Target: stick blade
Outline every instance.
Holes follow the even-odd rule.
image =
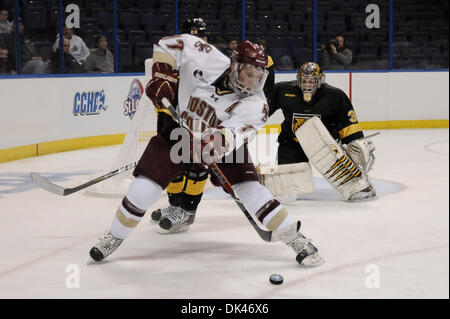
[[[50,182],[40,175],[34,172],[30,174],[32,180],[36,185],[45,190],[52,193],[61,196],[69,195],[66,193],[66,189]]]

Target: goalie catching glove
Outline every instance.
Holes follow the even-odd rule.
[[[368,140],[364,140],[358,139],[360,140],[355,140],[351,142],[347,145],[343,145],[344,149],[353,161],[359,166],[364,169],[365,172],[369,172],[373,167],[375,161],[375,157],[373,153],[375,151],[375,147],[372,141]]]
[[[178,72],[172,69],[170,65],[166,63],[157,62],[152,65],[152,79],[148,83],[145,90],[146,94],[157,108],[165,108],[164,104],[162,103],[162,99],[165,98],[173,105],[175,104],[175,94],[177,90],[178,78]]]

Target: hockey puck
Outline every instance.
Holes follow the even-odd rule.
[[[281,275],[277,274],[272,274],[269,279],[270,283],[274,284],[275,285],[279,285],[283,283],[283,277]]]

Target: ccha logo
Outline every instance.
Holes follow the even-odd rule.
[[[105,96],[104,89],[100,91],[82,92],[77,92],[74,97],[73,108],[73,113],[75,116],[82,115],[92,115],[99,114],[101,110],[105,110],[108,108],[105,104]]]
[[[128,118],[132,119],[136,112],[138,104],[142,96],[144,91],[141,82],[137,79],[133,79],[132,83],[131,83],[127,97],[125,101],[124,102],[124,115],[130,117]]]

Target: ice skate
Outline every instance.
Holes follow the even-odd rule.
[[[166,217],[161,219],[159,223],[160,228],[159,232],[164,234],[171,233],[175,233],[180,232],[187,231],[190,225],[194,222],[195,216],[196,211],[189,211],[179,208],[166,216]]]
[[[349,197],[348,201],[352,201],[352,202],[369,200],[375,197],[376,196],[376,192],[373,186],[371,184],[370,186],[360,191],[353,194]]]
[[[108,256],[113,252],[119,247],[123,240],[115,237],[109,232],[102,238],[100,238],[100,242],[96,245],[90,250],[90,255],[94,260],[98,262],[102,260]]]
[[[150,221],[152,224],[156,224],[158,223],[164,218],[178,209],[180,208],[172,205],[169,205],[171,206],[162,209],[158,209],[152,212]]]
[[[318,249],[314,245],[310,243],[311,239],[305,238],[301,233],[297,233],[297,236],[291,241],[286,244],[292,248],[297,255],[296,259],[298,263],[304,266],[313,267],[318,266],[324,263],[324,260],[318,254]]]

